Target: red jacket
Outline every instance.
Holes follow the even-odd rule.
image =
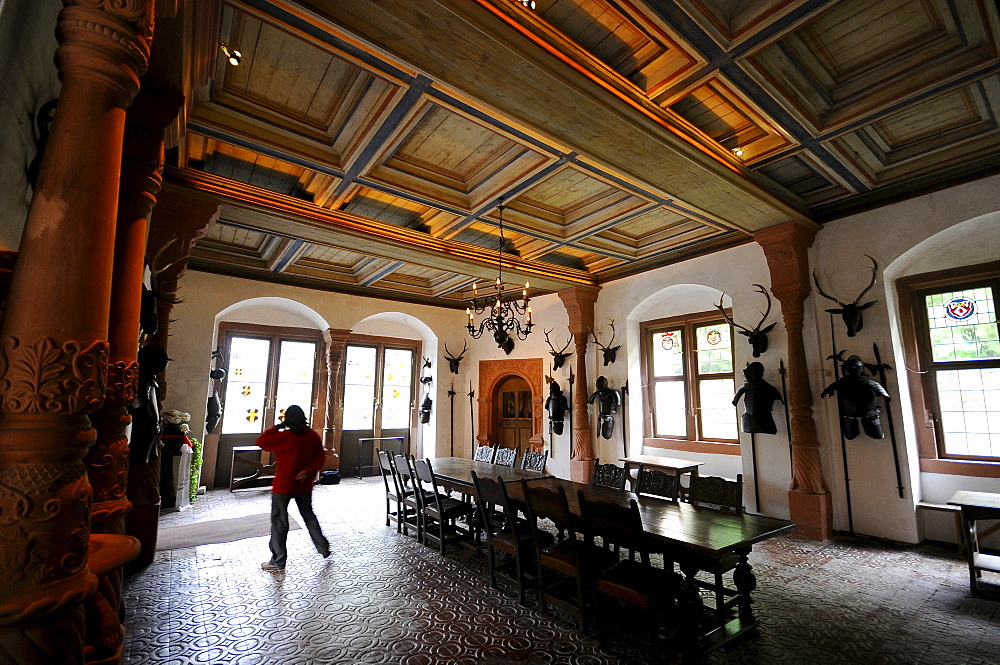
[[[277,425],[261,433],[256,443],[262,450],[275,453],[276,461],[276,468],[272,491],[279,494],[303,494],[311,492],[317,474],[325,462],[326,453],[318,434],[310,428],[297,435],[289,429],[279,430]],[[296,480],[296,476],[302,471],[306,471],[305,480]]]

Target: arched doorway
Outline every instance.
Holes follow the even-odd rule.
[[[532,399],[533,395],[532,388],[524,378],[517,376],[510,376],[499,384],[493,397],[493,404],[496,411],[494,418],[495,427],[493,440],[501,447],[523,449],[528,448],[532,432]]]
[[[476,440],[479,445],[496,445],[499,430],[498,425],[498,415],[502,412],[503,404],[499,404],[501,388],[510,378],[518,378],[522,380],[523,390],[529,391],[530,417],[528,448],[540,452],[545,444],[542,435],[543,409],[543,362],[541,358],[535,359],[518,359],[484,360],[479,363],[478,415],[479,419]]]

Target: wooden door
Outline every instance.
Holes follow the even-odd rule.
[[[495,422],[497,422],[494,441],[501,447],[510,448],[528,449],[532,431],[532,392],[527,382],[519,377],[509,377],[498,386],[494,402],[497,410]]]

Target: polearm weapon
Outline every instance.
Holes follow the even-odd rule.
[[[574,450],[573,439],[574,435],[573,424],[573,416],[574,406],[573,397],[574,375],[571,366],[568,380],[569,386],[569,399],[570,407],[569,411],[570,415],[569,422],[569,441],[570,459],[574,459]]]
[[[628,382],[627,380],[620,390],[623,416],[622,421],[623,454],[623,457],[628,457],[627,448],[627,438],[626,434],[627,416],[626,397],[628,393]]]
[[[751,443],[752,465],[754,477],[754,485],[755,505],[757,513],[760,513],[760,500],[758,476],[758,467],[756,447],[755,432],[751,431]]]
[[[790,464],[794,474],[794,468],[792,460],[793,455],[792,446],[792,437],[790,427],[790,421],[786,380],[787,369],[783,363],[783,358],[779,362],[779,373],[781,377],[783,403],[786,425],[786,433],[789,445],[789,454]]]
[[[451,417],[450,426],[450,453],[453,458],[454,456],[454,398],[457,393],[454,390],[454,383],[453,380],[451,386],[447,394],[448,394],[450,401],[450,413]]]
[[[838,395],[837,397],[838,423],[842,447],[842,454],[844,469],[845,493],[847,504],[850,535],[854,535],[852,506],[850,490],[850,483],[846,441],[843,429],[844,418],[843,409]],[[830,356],[833,366],[833,375],[835,381],[839,379],[839,370],[837,364],[838,359],[843,352],[838,352],[836,348],[834,318],[832,312],[829,315],[831,334],[831,339],[833,355]]]
[[[883,400],[885,404],[886,415],[892,447],[899,498],[904,498],[904,491],[902,481],[900,465],[892,411],[890,402],[890,398],[886,396]],[[887,364],[882,363],[879,349],[876,343],[873,343],[873,351],[876,365],[879,372],[879,381],[882,386],[887,392],[885,370],[892,368]]]
[[[475,451],[476,435],[475,431],[474,408],[473,401],[475,394],[472,384],[472,380],[470,378],[470,390],[468,394],[470,401],[470,426],[472,430],[473,439],[472,444],[472,448],[473,452]]]

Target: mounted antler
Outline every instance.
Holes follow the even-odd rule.
[[[590,332],[595,342],[601,350],[603,355],[603,365],[606,366],[611,363],[615,363],[617,351],[618,351],[621,345],[613,347],[612,346],[616,333],[614,323],[614,319],[609,319],[612,336],[607,345],[601,343],[597,337],[592,328]]]
[[[156,300],[160,300],[173,304],[180,304],[184,300],[169,294],[164,287],[166,280],[164,274],[168,269],[185,260],[187,256],[183,255],[171,262],[159,266],[161,259],[166,251],[177,241],[177,237],[171,237],[156,253],[149,264],[150,274],[150,289],[143,285],[140,307],[140,329],[146,335],[154,335],[158,328],[158,317]]]
[[[566,353],[566,350],[569,346],[572,340],[572,333],[563,348],[557,352],[549,337],[549,333],[554,332],[554,329],[549,331],[543,331],[544,333],[545,339],[550,349],[550,354],[553,358],[553,371],[559,369],[564,365],[565,361],[572,353]]]
[[[458,356],[454,356],[448,349],[447,344],[445,344],[445,357],[449,364],[450,373],[459,374],[459,369],[460,363],[464,356],[467,350],[467,341],[466,339],[462,351]]]
[[[862,305],[858,304],[862,297],[875,285],[878,267],[877,261],[869,255],[864,255],[872,261],[872,274],[870,283],[864,288],[852,302],[846,303],[824,292],[820,285],[817,273],[814,268],[813,277],[818,293],[822,296],[837,303],[841,307],[836,309],[828,309],[825,311],[836,314],[841,314],[843,320],[847,327],[847,336],[852,337],[863,328],[863,319],[862,312],[874,304],[876,300],[870,301]]]
[[[761,327],[766,320],[771,310],[772,302],[766,288],[759,284],[753,284],[755,291],[763,294],[767,300],[767,308],[758,324],[752,329],[746,327],[736,323],[724,310],[722,295],[719,303],[715,305],[720,311],[727,322],[736,329],[738,333],[748,337],[748,341],[753,349],[753,357],[757,357],[766,352],[768,345],[767,335],[775,326],[776,322],[762,329]]]

